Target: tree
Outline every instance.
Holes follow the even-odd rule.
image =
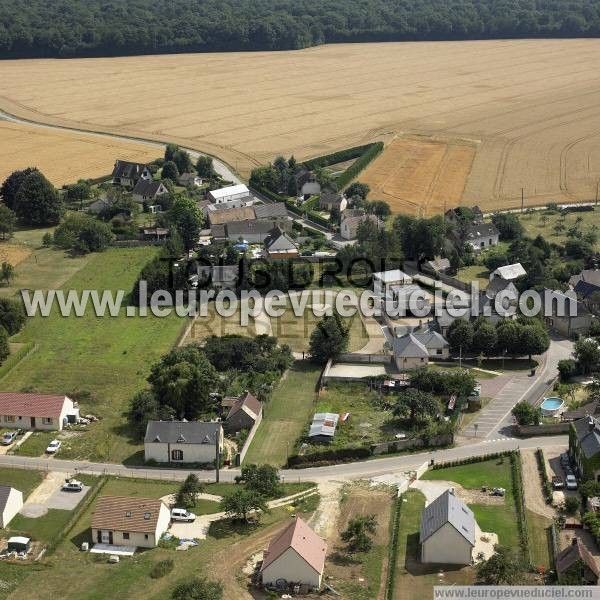
[[[204,221],[204,216],[202,211],[198,206],[195,200],[186,195],[180,194],[176,197],[171,207],[168,212],[168,220],[176,229],[187,251],[191,250],[198,242],[200,236],[200,232]]]
[[[57,224],[60,220],[63,210],[62,204],[57,191],[51,183],[39,171],[35,170],[28,175],[21,185],[16,195],[15,212],[19,221],[25,225],[32,226],[44,226]]]
[[[599,368],[600,364],[600,349],[596,340],[592,338],[581,338],[576,341],[574,346],[573,355],[579,366],[583,374],[586,375]]]
[[[522,237],[524,233],[524,228],[517,216],[511,213],[496,213],[491,217],[492,222],[498,230],[500,235],[500,239],[505,240],[513,240]]]
[[[566,382],[573,378],[574,376],[578,374],[578,366],[577,362],[573,359],[564,359],[559,361],[557,366],[559,373],[561,382]]]
[[[175,348],[165,355],[152,367],[148,380],[154,393],[161,406],[168,406],[179,419],[185,418],[189,420],[198,418],[202,413],[212,413],[213,407],[210,402],[210,393],[214,391],[218,380],[218,374],[199,347],[194,345],[187,346]]]
[[[196,166],[196,170],[199,176],[205,179],[209,179],[214,178],[216,174],[213,163],[213,158],[209,156],[201,155],[197,158]]]
[[[488,356],[493,352],[496,346],[497,340],[496,330],[493,325],[486,320],[482,320],[476,325],[473,336],[472,348],[477,354],[481,353]]]
[[[469,349],[473,342],[474,331],[473,326],[471,323],[463,318],[458,318],[453,321],[448,329],[447,336],[447,340],[450,344],[450,348],[454,351],[465,351]]]
[[[161,175],[162,179],[171,181],[176,185],[178,177],[179,175],[179,171],[174,161],[168,161],[163,164]]]
[[[496,325],[497,343],[497,347],[500,352],[509,354],[511,357],[515,357],[521,354],[520,342],[520,338],[522,326],[517,322],[510,320],[502,320]]]
[[[175,153],[172,159],[176,166],[179,174],[188,173],[193,170],[193,165],[189,154],[186,150],[182,149],[178,149]]]
[[[14,211],[16,204],[16,196],[21,186],[27,177],[37,169],[33,167],[29,167],[23,170],[17,170],[12,172],[3,183],[0,189],[0,195],[2,198],[4,204],[10,209]]]
[[[203,577],[192,577],[185,580],[176,586],[171,595],[172,600],[223,600],[224,588],[222,583],[218,581],[213,581]]]
[[[170,407],[161,405],[151,390],[142,390],[135,394],[131,400],[126,414],[128,422],[134,434],[139,437],[143,437],[149,420],[172,420],[176,416]]]
[[[18,300],[10,298],[0,298],[0,325],[7,331],[10,336],[15,335],[24,325],[27,318],[24,307],[22,302]]]
[[[375,516],[371,514],[369,515],[362,515],[354,518],[349,522],[345,531],[343,531],[340,537],[345,542],[350,553],[363,552],[369,552],[373,546],[373,541],[369,535],[373,535],[376,533],[377,523]]]
[[[414,427],[424,425],[428,423],[435,418],[440,409],[437,399],[431,394],[413,388],[409,388],[397,395],[397,400],[392,410],[394,415]]]
[[[477,583],[484,585],[517,585],[522,579],[525,568],[519,557],[509,548],[499,545],[495,545],[495,552],[489,559],[478,564],[476,568]]]
[[[77,252],[85,254],[91,252],[96,252],[105,250],[109,245],[114,237],[110,228],[107,224],[83,213],[74,213],[66,217],[56,229],[54,235],[54,241],[57,246],[64,248],[69,248]]]
[[[562,511],[568,516],[574,516],[581,507],[580,499],[575,496],[566,496],[563,504]]]
[[[194,507],[196,503],[198,495],[203,492],[204,487],[198,478],[194,473],[190,473],[183,482],[178,491],[175,498],[175,505],[178,507],[183,507],[189,509]]]
[[[15,269],[13,265],[5,261],[1,264],[1,279],[7,283],[7,286],[10,282],[15,276]]]
[[[4,363],[4,362],[10,354],[9,337],[7,332],[4,328],[0,326],[0,364]]]
[[[65,195],[67,201],[71,203],[78,203],[81,205],[86,200],[90,199],[92,194],[92,189],[88,182],[84,180],[79,180],[78,182],[67,187]]]
[[[281,489],[280,479],[277,468],[269,464],[260,465],[252,464],[243,466],[239,480],[245,483],[247,488],[252,490],[266,497],[276,497],[281,493]]]
[[[549,336],[547,332],[541,324],[537,325],[526,325],[522,327],[519,338],[519,343],[522,355],[527,355],[530,361],[533,354],[538,355],[542,354],[548,350],[550,342]]]
[[[166,162],[173,161],[173,159],[176,153],[179,149],[179,146],[175,144],[170,143],[165,147],[164,160]]]
[[[365,201],[370,191],[370,186],[367,184],[358,182],[354,182],[347,187],[345,191],[346,198],[360,198]]]
[[[520,426],[538,425],[541,419],[541,410],[525,401],[520,401],[515,405],[511,411],[517,422]]]
[[[349,343],[349,328],[342,320],[338,313],[335,313],[331,316],[324,316],[317,324],[310,337],[309,349],[309,353],[313,361],[320,364],[324,364],[331,358],[333,358],[346,351]]]
[[[227,517],[248,523],[250,513],[268,512],[268,507],[265,499],[262,495],[251,489],[245,488],[238,488],[223,497],[220,504],[220,510],[226,513]]]
[[[384,201],[378,200],[374,200],[376,201],[369,202],[366,207],[367,212],[375,215],[381,219],[385,219],[391,215],[391,210],[389,205]]]
[[[16,216],[15,212],[3,204],[0,204],[0,234],[3,241],[11,237],[14,231],[16,223]]]

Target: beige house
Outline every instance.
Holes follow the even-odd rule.
[[[466,565],[471,564],[473,550],[475,546],[477,526],[473,512],[454,493],[453,489],[448,489],[423,509],[421,520],[420,537],[422,563],[451,564]]]
[[[0,528],[5,528],[19,511],[23,505],[23,496],[22,492],[9,486],[0,485]]]
[[[127,547],[136,547],[151,548],[156,547],[162,536],[168,529],[170,522],[170,512],[166,505],[159,499],[154,499],[108,496],[98,498],[92,519],[92,539],[93,543]]]
[[[0,392],[0,425],[4,427],[36,430],[55,430],[60,431],[67,422],[75,422],[79,416],[79,409],[77,404],[67,396],[30,393]]]
[[[263,586],[286,588],[295,585],[305,586],[310,589],[318,590],[321,585],[327,548],[326,544],[300,517],[296,517],[289,525],[270,541],[268,548],[264,552],[261,573]]]
[[[224,433],[221,423],[216,422],[182,421],[149,421],[147,427],[144,443],[145,451],[145,461],[153,460],[159,463],[191,463],[211,465],[215,463],[216,457],[222,454]]]
[[[429,352],[425,345],[420,341],[411,333],[400,337],[393,338],[392,343],[394,361],[398,370],[403,371],[411,370],[424,367],[428,365],[430,356]]]

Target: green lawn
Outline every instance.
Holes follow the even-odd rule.
[[[49,432],[35,431],[17,448],[12,451],[15,454],[22,456],[29,456],[38,457],[45,453],[45,451],[50,442],[55,439],[59,439],[63,436],[62,432],[50,431]],[[57,455],[61,455],[63,448],[61,448]]]
[[[431,480],[440,480],[454,482],[468,489],[479,489],[483,486],[494,487],[502,487],[507,490],[503,505],[468,504],[474,513],[481,530],[485,532],[494,532],[498,534],[499,543],[512,547],[517,547],[519,542],[516,512],[510,461],[509,457],[503,457],[499,459],[494,459],[463,465],[427,471],[422,479]]]
[[[74,437],[60,450],[63,458],[86,458],[92,460],[122,461],[142,448],[139,442],[128,439],[122,414],[130,397],[145,385],[145,379],[152,364],[173,345],[184,325],[184,320],[174,315],[165,318],[147,317],[126,317],[124,306],[117,318],[93,316],[91,309],[84,317],[61,317],[56,308],[48,318],[39,316],[29,319],[23,331],[14,337],[16,342],[35,342],[38,349],[18,364],[2,380],[2,388],[8,390],[36,389],[42,392],[66,393],[80,400],[83,415],[89,411],[102,417],[101,422],[90,426],[89,432]],[[90,256],[87,265],[68,280],[62,289],[87,290],[123,290],[128,293],[142,267],[157,251],[153,246],[129,249],[110,249]]]
[[[17,489],[23,493],[23,498],[26,499],[33,489],[39,485],[43,479],[43,474],[38,471],[22,469],[0,468],[0,483]]]
[[[314,411],[316,398],[315,390],[321,372],[321,368],[306,361],[296,361],[284,378],[273,392],[269,403],[265,406],[263,420],[255,436],[244,462],[248,464],[262,464],[266,463],[281,466],[286,462],[288,454],[293,452],[295,442],[302,433],[307,422]]]
[[[8,530],[12,535],[24,535],[38,541],[47,543],[54,539],[63,529],[71,517],[72,513],[68,510],[49,509],[47,514],[37,518],[29,518],[19,514],[11,521]]]
[[[529,548],[533,567],[544,566],[546,570],[553,568],[552,560],[550,551],[551,541],[549,528],[552,526],[552,520],[526,509],[526,514],[529,543]]]
[[[456,278],[461,281],[467,283],[471,283],[478,280],[480,289],[485,289],[489,281],[490,271],[483,265],[477,264],[475,265],[468,266],[460,268],[456,276]]]

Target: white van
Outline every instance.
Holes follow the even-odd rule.
[[[190,512],[183,508],[173,508],[171,511],[171,521],[189,522],[193,522],[197,516],[194,513]]]

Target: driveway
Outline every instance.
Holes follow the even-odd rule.
[[[45,477],[41,483],[32,492],[27,499],[20,511],[21,515],[31,518],[37,518],[47,514],[48,509],[73,510],[85,496],[90,488],[85,485],[82,492],[77,493],[73,492],[63,492],[60,488],[69,474],[64,472],[50,471]]]
[[[534,449],[525,449],[521,451],[521,456],[523,475],[523,487],[525,504],[528,509],[542,516],[552,519],[556,516],[556,512],[554,508],[546,503],[544,497],[537,462]]]

